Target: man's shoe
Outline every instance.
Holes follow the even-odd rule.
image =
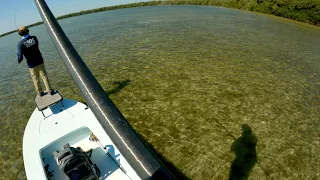
[[[41,97],[45,95],[45,93],[43,92],[41,92],[37,94]]]
[[[55,90],[52,90],[47,93],[50,95],[54,95],[55,94]]]

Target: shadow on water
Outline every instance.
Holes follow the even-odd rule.
[[[230,172],[229,176],[229,180],[247,180],[249,176],[249,174],[252,169],[257,162],[257,156],[256,151],[257,139],[255,135],[253,133],[249,125],[245,124],[241,126],[242,128],[242,133],[241,137],[240,137],[234,141],[231,147],[231,150],[235,153],[236,157],[232,163]]]
[[[115,94],[121,91],[124,87],[128,86],[131,81],[132,80],[126,80],[124,81],[117,81],[113,82],[113,85],[117,85],[116,87],[111,90],[107,91],[104,92],[107,93],[108,96],[112,94]],[[86,105],[87,106],[88,106],[86,102],[84,100],[80,101],[80,102]]]
[[[139,134],[140,137],[143,141],[150,149],[162,163],[174,176],[176,179],[181,180],[190,180],[190,178],[189,178],[183,173],[173,164],[167,159],[159,152],[153,147],[153,145],[148,142],[144,139],[142,135]],[[160,180],[167,179],[169,178],[163,176],[163,172],[162,174],[161,171],[157,171],[152,175],[152,179]]]
[[[127,80],[120,82],[121,81],[117,81],[112,84],[116,85],[118,86],[113,89],[109,91],[107,91],[105,92],[109,95],[118,93],[120,91],[125,87],[131,82],[130,80]]]

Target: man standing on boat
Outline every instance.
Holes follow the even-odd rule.
[[[42,79],[46,88],[48,94],[52,95],[54,92],[52,89],[47,76],[46,70],[45,70],[43,58],[39,49],[39,44],[36,36],[31,36],[30,37],[28,28],[24,26],[23,26],[18,29],[18,34],[23,37],[22,38],[18,45],[18,61],[19,65],[23,60],[23,56],[26,58],[27,62],[31,75],[35,88],[37,92],[37,95],[42,96],[46,94],[42,91],[42,88],[39,79],[40,75]]]

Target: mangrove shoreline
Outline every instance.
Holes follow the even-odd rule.
[[[143,2],[127,4],[105,7],[89,10],[82,11],[61,16],[57,17],[58,20],[81,15],[104,11],[111,10],[126,8],[140,7],[147,6],[172,5],[199,5],[220,6],[229,8],[233,8],[251,11],[274,15],[302,22],[311,24],[316,26],[320,26],[320,0],[170,0],[166,1],[155,1]],[[17,32],[17,30],[14,30],[0,35],[1,37]],[[30,25],[27,25],[27,27],[31,27],[43,24],[43,22],[37,22]]]

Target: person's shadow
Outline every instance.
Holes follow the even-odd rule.
[[[258,141],[248,124],[245,124],[241,126],[242,128],[242,133],[241,137],[240,137],[234,141],[231,147],[231,150],[235,153],[236,157],[232,163],[230,172],[229,176],[229,180],[247,180],[249,176],[249,174],[252,169],[257,162],[256,148],[257,142]]]

